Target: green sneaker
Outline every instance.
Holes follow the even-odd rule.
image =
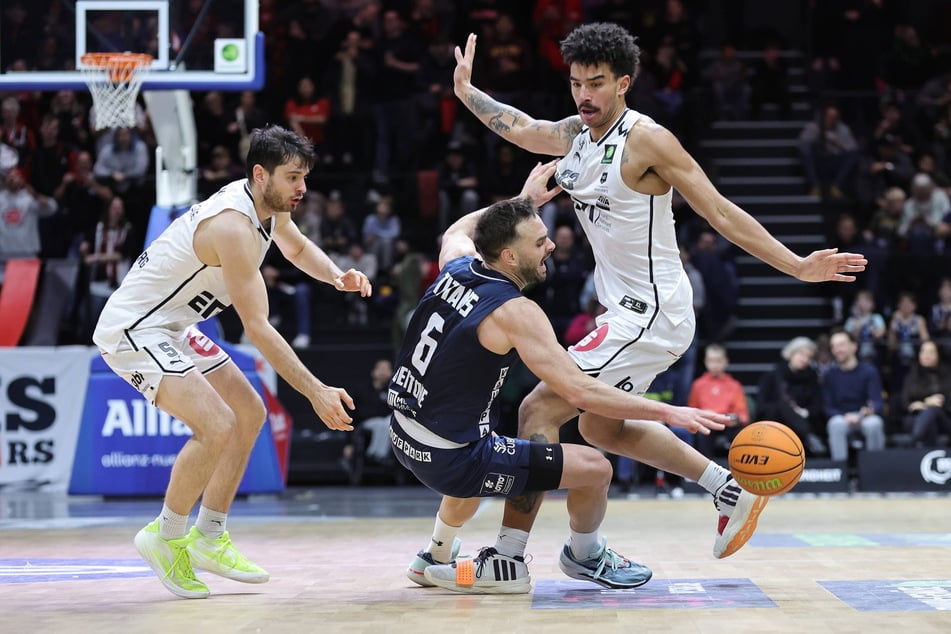
[[[210,572],[226,578],[245,583],[263,583],[269,580],[269,573],[246,558],[233,544],[227,531],[218,539],[210,539],[204,536],[194,525],[190,531],[188,537],[190,541],[188,548],[191,560],[196,568]]]
[[[165,540],[160,537],[158,520],[156,519],[138,532],[134,540],[136,550],[158,576],[165,587],[174,594],[183,598],[206,598],[209,594],[209,589],[204,583],[196,578],[189,556],[188,547],[192,540],[190,536],[177,539]]]

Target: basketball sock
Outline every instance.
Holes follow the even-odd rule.
[[[209,509],[201,504],[196,521],[195,526],[204,536],[210,539],[217,539],[221,537],[226,530],[227,514]]]
[[[435,561],[439,563],[448,563],[451,559],[451,553],[454,540],[461,528],[449,525],[442,521],[437,512],[435,524],[431,541],[426,551],[430,553]]]
[[[715,495],[723,485],[727,483],[731,477],[729,471],[717,463],[710,461],[697,483],[712,494]]]
[[[500,529],[495,547],[496,551],[500,554],[510,557],[524,557],[524,555],[529,535],[527,531],[507,527],[503,525]]]
[[[173,512],[167,505],[163,505],[162,511],[159,517],[159,534],[162,539],[176,539],[185,537],[188,518],[188,515],[183,515]]]
[[[591,533],[581,533],[571,530],[570,533],[570,549],[573,557],[578,561],[584,561],[593,557],[599,551],[601,546],[599,534],[597,530]]]

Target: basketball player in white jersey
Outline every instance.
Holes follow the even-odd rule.
[[[570,87],[579,114],[554,122],[537,120],[479,90],[470,82],[477,38],[470,33],[464,53],[457,47],[454,92],[473,114],[497,134],[532,153],[562,157],[554,174],[557,182],[573,200],[577,216],[591,244],[596,262],[594,278],[597,295],[608,311],[598,319],[598,327],[569,351],[581,370],[623,390],[643,395],[656,375],[676,361],[692,341],[694,329],[691,288],[680,261],[671,208],[672,188],[676,188],[696,212],[728,239],[775,268],[804,281],[852,281],[867,263],[861,255],[822,249],[802,258],[783,246],[751,216],[722,196],[672,133],[645,116],[627,108],[624,98],[637,74],[639,50],[631,34],[617,24],[584,24],[568,34],[560,49],[570,68]],[[713,556],[727,557],[748,541],[768,498],[750,495],[733,482],[730,473],[677,438],[668,428],[653,421],[616,420],[581,412],[579,427],[586,440],[597,447],[697,481],[713,494],[719,516]],[[543,442],[557,442],[559,427],[579,413],[542,381],[522,403],[519,413],[519,436]],[[508,544],[506,556],[521,556],[542,494],[528,494],[507,501],[498,546]]]
[[[178,218],[140,255],[103,310],[93,337],[107,364],[152,403],[186,424],[193,433],[175,459],[161,515],[136,534],[135,546],[170,591],[184,598],[205,598],[209,588],[194,575],[193,566],[240,582],[257,583],[268,581],[269,574],[243,556],[233,545],[226,529],[227,515],[266,415],[261,398],[226,353],[194,326],[233,304],[249,339],[284,380],[310,400],[316,413],[329,429],[351,431],[353,400],[345,390],[326,385],[311,374],[284,339],[268,322],[268,300],[260,266],[272,240],[291,263],[312,277],[342,290],[369,296],[372,286],[364,274],[352,269],[342,272],[320,248],[303,236],[289,216],[306,192],[305,177],[315,163],[311,142],[276,125],[252,132],[247,160],[247,178],[231,183]],[[187,531],[188,516],[200,496],[201,503],[195,525]]]

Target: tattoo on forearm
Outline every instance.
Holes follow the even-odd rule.
[[[472,93],[467,100],[467,107],[478,117],[484,120],[487,126],[498,132],[508,132],[519,123],[520,119],[524,116],[522,112],[499,102],[482,93]],[[486,115],[490,115],[488,120],[483,119]]]
[[[489,119],[488,124],[489,127],[497,132],[503,133],[511,130],[511,127],[501,120],[504,113],[500,112],[495,115]]]

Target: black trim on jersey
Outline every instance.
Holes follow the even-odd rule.
[[[612,126],[607,133],[603,135],[601,139],[596,143],[596,146],[600,146],[605,140],[611,136],[611,135],[623,121],[630,109],[625,108],[625,110],[622,114]]]
[[[659,292],[654,277],[652,251],[653,239],[654,205],[655,196],[650,194],[649,207],[648,256],[649,280],[653,290],[655,306],[655,310],[648,323],[647,328],[650,329],[659,313]]]
[[[581,368],[579,365],[579,369],[586,374],[597,376],[595,373],[599,373],[605,369],[611,362],[615,358],[627,347],[636,343],[643,335],[647,329],[641,326],[641,331],[637,337],[620,347],[614,353],[602,366],[593,368]]]
[[[181,290],[201,272],[209,266],[204,264],[198,270],[187,278],[170,294],[161,301],[124,331],[127,337],[135,348],[134,344],[128,336],[129,331],[133,330],[143,321],[149,317],[170,301]]]
[[[223,360],[213,366],[202,371],[202,374],[205,375],[221,367],[230,361],[230,355]]]
[[[189,365],[181,370],[173,370],[166,368],[156,356],[147,348],[143,346],[142,350],[149,355],[164,374],[180,375],[183,376],[195,368],[194,364]]]
[[[249,182],[246,179],[244,186],[244,190],[247,195],[252,202],[252,208],[254,202],[253,195],[251,191]]]

